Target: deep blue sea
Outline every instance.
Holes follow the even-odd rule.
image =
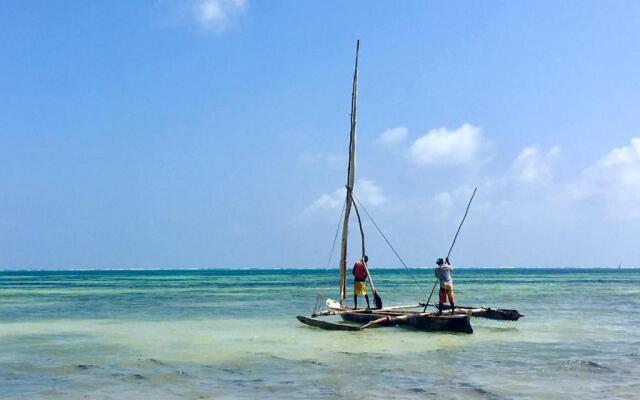
[[[474,334],[427,333],[395,328],[383,328],[360,332],[334,332],[318,330],[299,323],[294,316],[311,313],[318,293],[335,300],[337,293],[337,270],[287,270],[38,271],[0,272],[0,399],[253,399],[314,398],[337,399],[640,399],[640,269],[459,269],[453,274],[458,305],[516,308],[526,317],[512,323],[473,318]],[[426,297],[404,270],[372,270],[385,305],[414,303]],[[432,270],[412,270],[425,291],[433,285]]]

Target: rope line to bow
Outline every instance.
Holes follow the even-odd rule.
[[[356,195],[352,191],[352,195],[358,203],[361,208],[365,213],[370,220],[391,249],[404,267],[407,272],[411,277],[418,287],[426,296],[427,294],[402,258],[395,249],[381,229],[372,217],[368,211],[363,205]]]

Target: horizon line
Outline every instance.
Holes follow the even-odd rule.
[[[172,267],[142,267],[138,268],[134,267],[112,268],[46,268],[33,268],[29,267],[23,268],[0,268],[0,272],[53,272],[76,271],[80,272],[84,271],[88,272],[93,271],[208,271],[219,270],[234,271],[247,270],[265,270],[269,271],[288,270],[338,270],[338,266],[329,268],[323,267]],[[455,268],[464,270],[473,269],[575,269],[626,270],[633,270],[640,269],[640,267],[630,267],[580,266],[461,266]],[[386,270],[405,269],[402,267],[395,267],[382,266],[373,268],[380,270]],[[412,270],[430,270],[434,268],[430,266],[428,267],[408,267]]]

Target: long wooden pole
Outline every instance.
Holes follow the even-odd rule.
[[[359,212],[356,202],[353,202],[353,206],[357,216],[361,238],[361,259],[363,262],[372,291],[376,293],[376,289],[371,276],[369,272],[367,264],[364,260],[366,254],[365,247],[365,238],[362,223]]]
[[[365,260],[365,240],[363,227],[362,222],[356,202],[353,202],[354,209],[355,209],[358,221],[361,237],[362,244],[361,251],[361,258],[372,290],[374,299],[375,309],[381,309],[383,306],[382,300],[376,289],[374,284],[373,279],[368,268],[367,263]]]
[[[466,219],[469,209],[478,188],[474,188],[474,190],[466,208],[463,218],[460,223],[449,250],[447,254],[448,259],[456,242],[457,238],[462,226]]]
[[[356,167],[355,160],[356,138],[356,121],[357,99],[358,56],[359,54],[359,39],[356,44],[356,51],[355,64],[352,88],[351,116],[349,150],[349,158],[346,189],[345,209],[342,232],[341,249],[341,255],[339,267],[340,273],[339,283],[340,289],[340,304],[346,297],[346,282],[347,260],[348,225],[351,208],[353,201],[351,194],[354,186],[355,171]]]
[[[477,186],[474,190],[466,208],[464,215],[460,223],[446,257],[448,259],[456,242],[457,238],[462,226],[465,221],[471,204],[477,191]],[[438,282],[437,278],[433,286],[424,308],[423,313],[428,306],[436,286]]]

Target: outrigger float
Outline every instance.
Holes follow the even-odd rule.
[[[352,91],[350,140],[349,145],[349,157],[344,214],[342,225],[341,256],[339,266],[340,301],[326,299],[326,309],[319,311],[319,303],[323,296],[317,295],[315,308],[310,316],[297,315],[297,319],[304,324],[325,330],[362,331],[369,328],[386,327],[400,327],[423,331],[433,331],[454,332],[472,334],[473,330],[469,319],[476,317],[507,321],[515,321],[524,316],[516,310],[484,307],[455,307],[454,311],[447,307],[443,314],[436,311],[427,311],[427,307],[434,306],[430,301],[437,283],[433,287],[427,300],[414,305],[384,307],[365,261],[364,265],[374,298],[375,309],[354,309],[343,304],[346,296],[347,248],[349,219],[352,206],[356,213],[361,239],[361,255],[364,263],[365,249],[365,239],[363,227],[354,193],[356,130],[357,87],[359,42],[356,42],[356,55]],[[475,194],[475,189],[449,251],[449,257]],[[323,319],[332,316],[339,316],[344,322],[333,322]],[[374,224],[389,246],[392,246],[375,222]],[[407,266],[395,250],[391,247],[403,266],[409,271]],[[360,207],[371,217],[358,200]]]

